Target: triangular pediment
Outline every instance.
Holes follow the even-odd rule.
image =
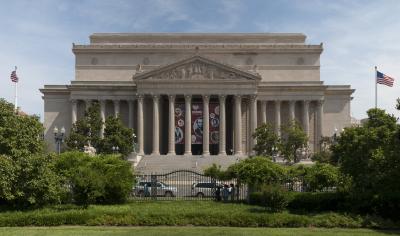
[[[133,75],[134,80],[158,79],[177,80],[252,80],[259,81],[261,78],[259,74],[246,71],[236,68],[233,66],[228,65],[197,55],[168,65],[165,65],[153,70]]]

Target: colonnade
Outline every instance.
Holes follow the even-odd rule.
[[[250,134],[254,133],[257,126],[257,95],[233,95],[234,101],[234,155],[243,155],[242,141],[242,101],[244,97],[249,100],[250,116]],[[137,101],[137,129],[138,155],[144,155],[144,95],[137,95],[135,100],[127,100],[128,106],[128,123],[129,128],[133,128],[134,112],[134,102]],[[152,122],[153,128],[152,155],[160,155],[160,124],[160,95],[151,95],[153,107]],[[175,105],[176,95],[168,95],[168,155],[175,155]],[[219,150],[218,155],[226,155],[226,95],[219,95],[218,98],[220,110],[219,137]],[[203,156],[210,155],[209,144],[209,109],[210,95],[202,95],[203,107]],[[323,121],[323,100],[314,100],[316,102],[316,143],[318,143],[322,133]],[[302,112],[303,116],[301,120],[305,133],[310,137],[310,102],[313,100],[302,100]],[[275,132],[280,137],[281,115],[281,106],[282,100],[274,100],[274,114]],[[184,138],[184,155],[192,155],[191,144],[192,142],[191,125],[185,125]],[[193,95],[184,95],[185,105],[185,124],[191,124],[191,115],[186,115],[191,113],[192,99]],[[267,123],[267,104],[268,100],[260,100],[261,108],[261,123]],[[296,100],[288,100],[289,108],[289,120],[295,120],[295,108]],[[72,123],[77,122],[77,100],[71,100],[72,110]],[[104,123],[106,116],[105,112],[106,108],[106,100],[99,100],[101,118]],[[120,100],[112,100],[114,107],[114,116],[118,116],[120,112]],[[256,139],[250,138],[250,149],[251,151],[256,143]],[[84,100],[86,108],[90,106],[90,100]],[[99,135],[103,138],[104,130],[104,124]]]

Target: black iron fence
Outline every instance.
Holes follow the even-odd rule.
[[[179,170],[161,174],[160,173],[154,174],[136,175],[136,184],[132,191],[132,198],[136,200],[198,200],[205,201],[209,200],[226,201],[242,201],[248,198],[249,187],[245,184],[241,183],[238,179],[224,180],[224,181],[190,170]],[[305,181],[303,177],[287,177],[276,182],[288,191],[301,192],[309,192],[320,191],[324,192],[329,191],[335,191],[336,187],[328,187],[316,189]]]
[[[222,181],[190,170],[179,170],[163,174],[156,174],[136,175],[137,180],[132,192],[133,199],[142,200],[198,200],[237,201],[241,201],[246,199],[247,195],[247,186],[241,183],[236,179],[226,181]]]

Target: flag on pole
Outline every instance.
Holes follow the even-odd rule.
[[[378,71],[377,72],[377,76],[376,83],[385,85],[391,87],[393,87],[394,82],[394,78],[392,78]]]
[[[10,77],[12,82],[17,83],[18,82],[18,78],[16,72],[16,70],[12,71],[12,72]]]

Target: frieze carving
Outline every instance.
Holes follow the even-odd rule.
[[[152,77],[158,79],[171,79],[192,80],[190,79],[196,80],[200,80],[204,79],[206,80],[234,79],[245,78],[240,75],[234,72],[226,70],[221,69],[216,66],[204,63],[204,62],[197,61],[188,64],[182,65],[168,71],[162,72]]]

